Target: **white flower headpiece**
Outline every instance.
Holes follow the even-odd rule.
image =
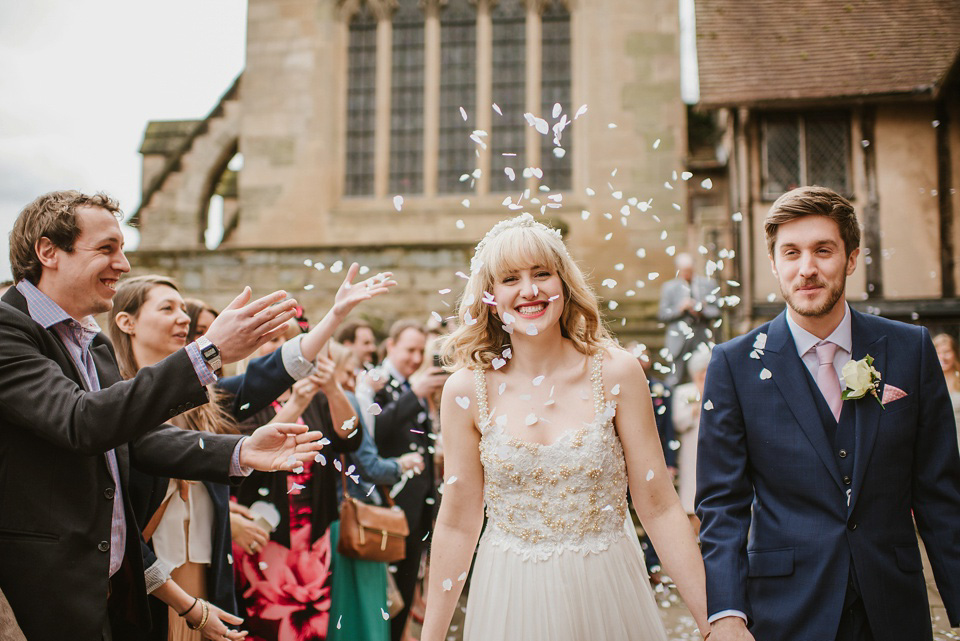
[[[539,228],[548,233],[555,235],[558,239],[562,241],[562,235],[559,229],[552,228],[540,222],[536,221],[530,213],[524,212],[518,216],[508,219],[503,220],[494,225],[478,244],[475,249],[475,253],[471,261],[471,273],[476,274],[482,265],[481,253],[487,245],[489,241],[509,229],[526,227],[529,228]]]

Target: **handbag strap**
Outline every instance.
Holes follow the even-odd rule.
[[[177,480],[178,487],[176,492],[172,492],[159,506],[145,527],[142,531],[142,535],[144,542],[148,542],[157,528],[170,502],[175,494],[179,494],[183,500],[187,500],[188,482],[181,480]]]
[[[346,461],[345,457],[342,453],[339,458],[340,458],[341,467],[340,471],[342,482],[342,495],[344,500],[348,500],[351,498],[348,493],[347,488],[348,479],[346,473]],[[377,486],[381,493],[387,506],[391,508],[396,506],[393,499],[390,495],[390,492],[388,486],[384,485]]]

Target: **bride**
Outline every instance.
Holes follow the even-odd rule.
[[[461,324],[445,345],[445,359],[456,368],[444,387],[441,405],[445,459],[445,486],[432,546],[429,591],[422,641],[444,640],[480,535],[486,506],[487,522],[477,553],[466,611],[464,640],[568,641],[583,640],[666,641],[648,579],[639,542],[627,512],[628,486],[638,515],[701,629],[707,631],[704,565],[688,520],[674,490],[663,459],[647,383],[638,361],[615,344],[601,323],[597,301],[576,264],[568,254],[558,232],[524,215],[498,223],[478,245],[459,311]]]

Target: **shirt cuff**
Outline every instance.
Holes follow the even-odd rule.
[[[295,380],[300,380],[310,375],[314,369],[314,364],[310,361],[304,358],[301,351],[301,342],[303,338],[303,333],[284,343],[281,347],[281,356],[284,367],[289,375]]]
[[[708,618],[708,623],[712,624],[716,621],[722,618],[733,616],[743,619],[746,623],[748,620],[747,616],[743,612],[736,610],[731,609],[718,612]]]
[[[205,387],[214,383],[217,381],[217,377],[210,367],[201,355],[200,350],[195,341],[186,346],[186,352],[192,364],[201,384]]]
[[[240,465],[240,456],[242,444],[250,437],[244,436],[238,442],[232,454],[229,475],[233,477],[237,477],[241,476],[245,477],[250,475],[254,470],[254,468],[247,466]]]
[[[164,584],[171,576],[170,570],[164,562],[158,559],[150,567],[145,570],[145,575],[146,592],[148,595]]]

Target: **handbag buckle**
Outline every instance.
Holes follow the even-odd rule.
[[[385,551],[386,549],[388,538],[388,534],[386,530],[381,530],[382,535],[381,550],[381,551]]]
[[[359,540],[361,545],[365,545],[365,535],[364,530],[366,529],[362,526],[361,526],[357,529],[359,529]]]

